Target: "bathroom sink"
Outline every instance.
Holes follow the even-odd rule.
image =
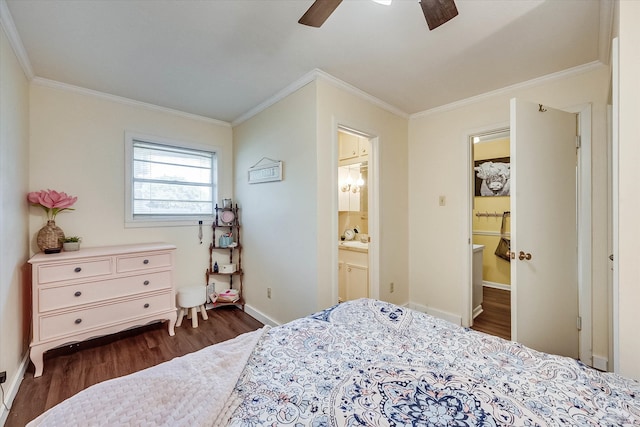
[[[350,248],[363,249],[368,249],[368,243],[357,241],[353,240],[355,241],[340,241],[339,246]]]

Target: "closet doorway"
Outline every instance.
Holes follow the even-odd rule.
[[[511,339],[511,310],[510,299],[511,283],[510,260],[505,248],[501,253],[498,247],[503,247],[510,239],[510,205],[511,201],[510,190],[510,137],[508,128],[472,135],[470,139],[474,175],[472,190],[472,245],[473,249],[472,264],[473,277],[472,294],[472,324],[474,329],[507,339]],[[496,255],[497,251],[501,256]]]
[[[510,222],[507,227],[511,233],[510,257],[511,287],[511,339],[542,351],[579,358],[585,364],[592,365],[591,342],[591,272],[591,217],[590,159],[591,151],[591,107],[587,105],[577,107],[568,113],[539,104],[511,99],[510,144]],[[472,217],[475,200],[473,196],[475,173],[473,136],[493,133],[489,131],[468,132],[465,142],[469,148],[468,214],[469,218],[469,290],[464,296],[463,325],[472,325]],[[493,254],[497,247],[484,249]]]

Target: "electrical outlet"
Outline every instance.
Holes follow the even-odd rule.
[[[392,293],[394,292],[394,288],[395,288],[394,282],[391,282],[389,286],[389,290],[391,294]]]
[[[267,290],[267,298],[270,299],[271,299],[271,291],[272,291],[271,287],[268,287]]]
[[[7,375],[6,371],[2,371],[1,373],[0,371],[0,384],[2,384],[6,382],[6,379]]]

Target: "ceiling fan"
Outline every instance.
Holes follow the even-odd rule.
[[[453,0],[419,0],[421,6],[428,25],[429,29],[432,30],[447,22],[459,14]],[[320,27],[339,5],[343,0],[316,0],[300,19],[298,22],[301,24],[314,27]],[[383,3],[390,4],[390,0]],[[384,1],[372,0],[382,3]]]

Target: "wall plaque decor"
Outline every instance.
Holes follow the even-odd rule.
[[[262,183],[266,182],[279,181],[283,180],[283,162],[264,157],[248,169],[248,180],[249,184]]]

